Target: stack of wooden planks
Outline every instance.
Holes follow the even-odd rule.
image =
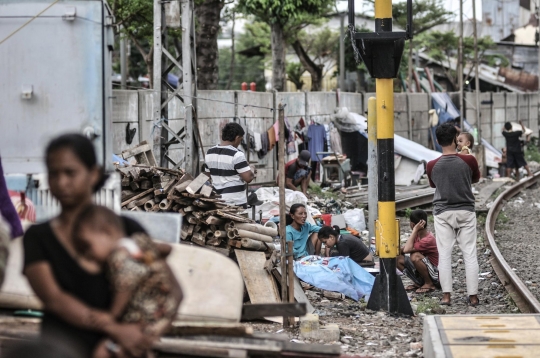
[[[184,242],[190,242],[213,250],[229,256],[233,249],[244,249],[256,251],[264,251],[269,258],[275,249],[273,239],[278,233],[276,229],[263,226],[255,223],[245,216],[240,214],[245,210],[240,207],[227,204],[215,191],[210,182],[210,178],[203,172],[195,178],[188,173],[178,170],[141,165],[117,168],[122,177],[122,209],[136,211],[161,212],[177,212],[184,216],[180,240]]]

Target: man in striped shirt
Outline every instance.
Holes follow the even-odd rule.
[[[243,152],[238,149],[245,133],[242,127],[237,122],[230,122],[222,129],[222,140],[220,144],[209,149],[206,155],[206,163],[207,167],[206,171],[210,173],[213,185],[217,192],[227,204],[242,206],[247,208],[246,187],[246,183],[250,183],[254,179],[255,175],[247,161]]]

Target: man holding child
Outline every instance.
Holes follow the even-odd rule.
[[[442,148],[442,156],[428,163],[427,170],[430,185],[436,189],[433,202],[434,225],[439,256],[439,276],[443,294],[441,305],[450,305],[452,288],[452,250],[456,240],[462,252],[465,266],[467,290],[469,297],[469,305],[476,306],[479,302],[477,295],[478,289],[478,272],[479,268],[477,259],[475,199],[472,190],[472,184],[478,182],[480,178],[480,173],[476,159],[471,155],[464,155],[456,153],[457,141],[457,130],[453,125],[446,123],[438,127],[436,131],[436,137],[439,144]]]

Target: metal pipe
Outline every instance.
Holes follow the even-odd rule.
[[[376,104],[376,98],[374,96],[368,99],[368,163],[368,198],[369,218],[368,227],[370,238],[375,236],[375,222],[378,218],[377,198],[378,188],[378,178],[377,155],[377,127]]]

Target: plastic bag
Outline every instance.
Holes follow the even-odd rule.
[[[370,295],[375,279],[372,275],[348,257],[328,257],[324,258],[319,256],[307,256],[299,260],[294,262],[294,270],[296,275],[302,280],[319,288],[335,292],[339,292],[357,301],[365,295]]]
[[[360,232],[365,230],[366,226],[365,217],[363,209],[356,208],[347,211],[343,214],[345,221],[347,225],[348,226],[353,228]]]

